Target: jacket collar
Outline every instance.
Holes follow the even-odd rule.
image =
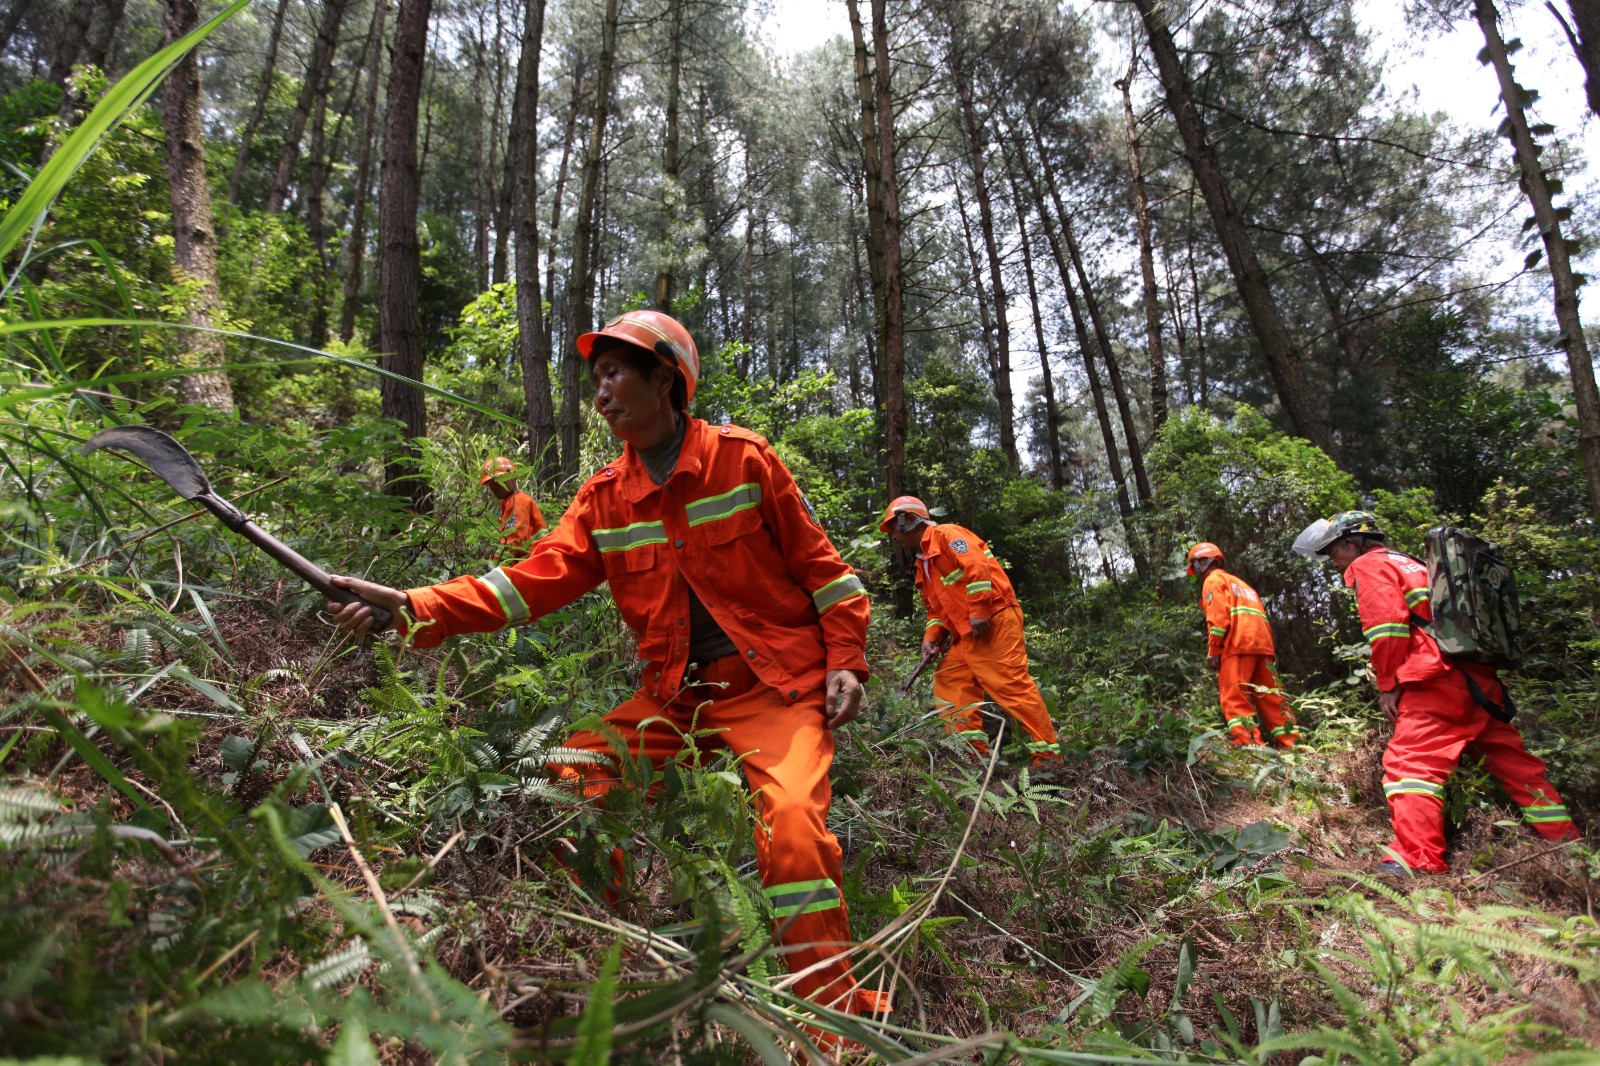
[[[662,487],[654,482],[633,445],[626,443],[622,459],[617,463],[622,479],[621,486],[624,499],[631,504],[637,504]],[[689,417],[676,467],[667,482],[670,482],[685,474],[696,474],[703,468],[706,451],[707,424],[702,420]]]

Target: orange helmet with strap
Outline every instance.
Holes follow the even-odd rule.
[[[576,348],[583,358],[590,359],[597,343],[601,338],[608,338],[643,349],[654,354],[663,364],[673,368],[684,378],[686,390],[686,402],[693,402],[700,370],[700,361],[695,343],[686,328],[674,318],[658,311],[643,309],[626,312],[607,323],[599,330],[582,334],[576,339]]]
[[[1188,562],[1187,573],[1192,577],[1196,573],[1194,565],[1197,559],[1214,558],[1221,562],[1224,558],[1223,552],[1216,544],[1209,542],[1200,542],[1193,546],[1188,553],[1187,558]]]
[[[482,465],[481,469],[480,486],[515,473],[515,466],[509,458],[502,456],[497,456],[485,461]]]
[[[898,514],[911,514],[931,523],[931,515],[926,505],[917,497],[905,495],[892,500],[887,508],[879,525],[880,532],[887,532],[890,525]]]

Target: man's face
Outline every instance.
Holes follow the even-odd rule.
[[[896,516],[889,526],[890,535],[894,542],[909,551],[915,551],[919,549],[923,533],[923,523],[906,521],[900,516]]]
[[[663,407],[670,403],[671,376],[652,372],[642,376],[618,351],[612,350],[595,357],[591,362],[591,379],[596,389],[595,404],[598,411],[606,420],[613,434],[626,441],[634,439],[641,431],[657,425],[661,417]]]
[[[491,480],[486,483],[486,487],[497,500],[503,501],[509,497],[515,489],[515,482],[510,480],[503,481],[497,480]]]
[[[1342,538],[1328,546],[1326,554],[1331,564],[1342,574],[1361,555],[1361,550],[1354,541],[1349,538]]]

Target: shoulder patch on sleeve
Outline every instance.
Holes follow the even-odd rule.
[[[949,543],[952,551],[958,554],[963,554],[969,551],[969,542],[964,538],[959,537],[954,539]]]

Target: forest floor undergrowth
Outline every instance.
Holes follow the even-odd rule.
[[[734,764],[720,757],[642,778],[617,803],[579,804],[549,784],[543,769],[569,723],[613,706],[632,679],[606,603],[596,600],[521,637],[479,637],[427,654],[344,642],[308,617],[293,621],[270,591],[264,602],[220,604],[208,625],[128,612],[100,618],[13,610],[3,620],[16,711],[53,701],[81,731],[66,743],[50,719],[11,716],[5,768],[7,914],[0,927],[10,967],[0,1021],[27,1053],[71,1053],[129,1061],[225,1059],[265,1031],[240,1061],[338,1061],[371,1032],[378,1061],[484,1060],[741,1062],[813,1057],[769,947],[751,841],[753,813]],[[1350,689],[1304,699],[1305,742],[1294,754],[1227,748],[1203,677],[1176,701],[1149,701],[1131,680],[1051,671],[1050,696],[1069,760],[1045,782],[1028,768],[1021,746],[1006,744],[992,766],[971,763],[918,700],[895,695],[911,660],[884,631],[865,713],[839,739],[831,825],[843,845],[859,976],[894,993],[895,1009],[871,1050],[823,1052],[836,1058],[947,1061],[1520,1062],[1593,1048],[1600,956],[1586,846],[1555,848],[1520,825],[1478,769],[1464,768],[1450,794],[1454,873],[1400,884],[1367,875],[1390,837],[1378,779],[1384,731]],[[617,845],[629,856],[621,900],[605,867]],[[110,765],[83,756],[85,739]]]

